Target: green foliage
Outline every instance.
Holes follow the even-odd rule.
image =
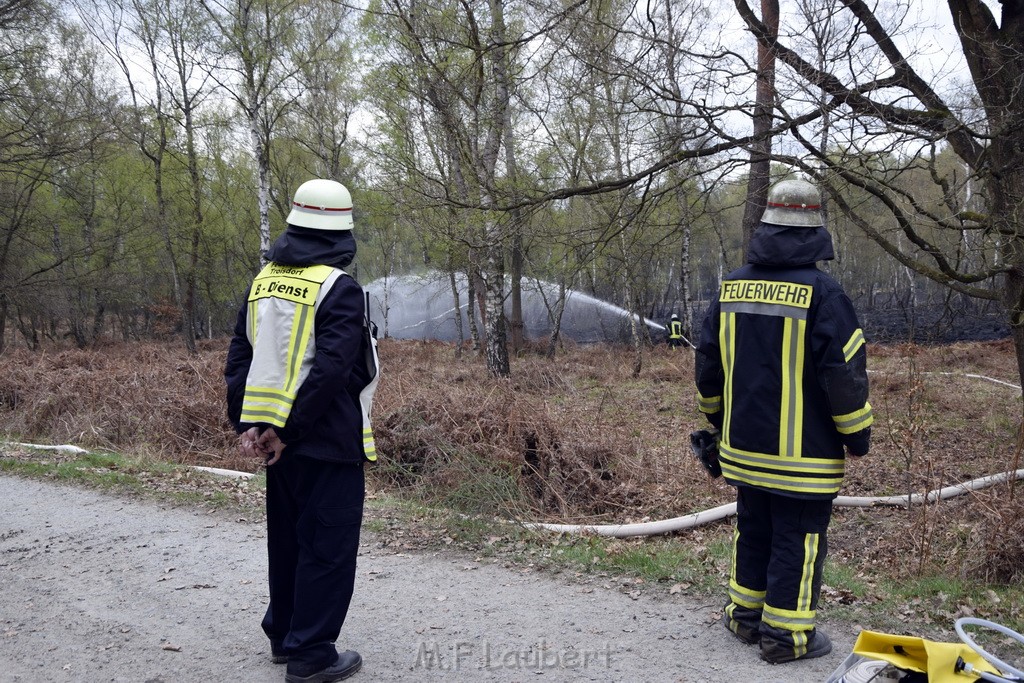
[[[737,46],[702,49],[717,20],[711,6],[654,2],[646,18],[619,0],[567,5],[504,3],[501,23],[492,2],[369,3],[364,11],[326,0],[268,0],[245,21],[227,5],[163,0],[126,6],[120,20],[107,2],[78,15],[42,4],[0,34],[0,340],[31,346],[181,335],[189,295],[202,336],[229,333],[249,279],[261,264],[258,174],[266,162],[270,238],[280,235],[295,187],[313,175],[337,178],[353,190],[359,255],[353,271],[364,281],[431,268],[468,275],[521,262],[523,278],[548,280],[656,317],[676,309],[687,290],[699,310],[721,276],[744,260],[740,221],[746,196],[745,153],[730,120],[748,105]],[[861,307],[888,306],[911,313],[918,299],[957,307],[945,288],[956,280],[938,265],[979,276],[963,285],[971,295],[996,297],[994,274],[1020,230],[993,230],[986,212],[993,193],[949,144],[917,139],[901,130],[898,144],[871,146],[842,135],[869,123],[843,110],[833,138],[821,138],[818,162],[790,154],[792,140],[784,136],[773,179],[801,171],[818,175],[831,192],[829,224],[838,257],[828,266]],[[154,65],[143,51],[118,53],[126,45],[144,46],[152,40]],[[830,44],[809,45],[801,49],[821,49],[826,64],[837,63]],[[266,159],[254,159],[253,135],[266,142]],[[255,36],[261,29],[279,40],[269,44]],[[898,252],[913,263],[903,265],[889,255]]]

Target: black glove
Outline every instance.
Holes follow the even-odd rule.
[[[719,431],[700,430],[690,434],[691,448],[705,470],[714,478],[721,476],[722,472],[718,457],[718,451]]]

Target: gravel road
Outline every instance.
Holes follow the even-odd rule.
[[[281,681],[284,667],[270,663],[268,644],[258,626],[265,606],[265,538],[262,520],[105,495],[91,491],[2,475],[0,491],[0,681],[131,681],[159,683],[202,681]],[[824,624],[836,646],[826,658],[773,667],[760,661],[756,649],[730,637],[715,620],[720,613],[718,601],[700,601],[659,588],[630,596],[622,586],[596,581],[577,581],[456,552],[395,552],[364,531],[354,600],[338,646],[360,651],[365,665],[352,681],[584,681],[785,682],[824,681],[851,650],[855,634],[850,626]]]

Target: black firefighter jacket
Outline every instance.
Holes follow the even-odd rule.
[[[824,228],[792,227],[761,223],[752,239],[747,264],[726,276],[704,322],[696,356],[696,380],[699,408],[721,433],[719,456],[723,474],[731,485],[754,487],[793,497],[830,499],[836,496],[843,478],[846,448],[853,455],[867,454],[873,418],[869,400],[864,337],[850,299],[834,279],[817,268],[814,262],[833,258],[831,237]]]

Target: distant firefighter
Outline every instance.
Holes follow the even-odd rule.
[[[677,348],[683,346],[684,338],[682,332],[682,323],[677,314],[673,313],[671,317],[667,328],[668,332],[667,341],[668,345],[672,348]]]

